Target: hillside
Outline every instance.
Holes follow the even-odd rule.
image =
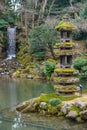
[[[6,58],[7,54],[7,41],[8,43],[7,36],[7,28],[17,27],[16,34],[16,54],[17,62],[23,66],[25,67],[22,69],[18,69],[17,71],[18,77],[20,73],[23,73],[23,76],[26,77],[26,72],[31,78],[33,74],[34,76],[38,74],[43,76],[47,74],[44,73],[44,67],[46,70],[46,62],[51,61],[53,61],[57,63],[56,58],[54,52],[54,47],[56,42],[57,44],[60,40],[60,35],[55,28],[55,27],[67,13],[69,21],[75,25],[77,29],[73,33],[73,40],[74,40],[76,44],[76,52],[78,52],[75,57],[86,58],[87,46],[87,9],[87,4],[86,0],[62,0],[62,2],[57,0],[47,0],[41,1],[43,0],[34,1],[28,0],[24,2],[22,0],[14,1],[9,0],[5,1],[0,1],[0,7],[1,5],[0,12],[0,59],[2,60]],[[81,72],[84,73],[83,69]],[[11,73],[15,72],[13,70]],[[85,69],[85,73],[86,71],[87,69]]]

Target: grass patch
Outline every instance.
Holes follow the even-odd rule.
[[[75,111],[79,114],[81,111],[81,109],[73,105],[70,109],[70,111]]]
[[[55,93],[50,93],[52,94],[41,94],[40,97],[41,101],[47,102],[51,101],[49,100],[55,98],[62,100],[60,101],[67,101],[72,100],[76,98],[77,98],[79,97],[75,95],[69,96],[61,96]]]
[[[82,91],[84,92],[83,93],[87,94],[87,89]]]

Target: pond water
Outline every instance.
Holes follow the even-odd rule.
[[[34,97],[38,97],[41,93],[49,93],[54,92],[54,90],[52,84],[49,82],[42,81],[44,82],[33,80],[7,80],[4,79],[0,80],[0,111],[2,111],[4,109],[8,107],[13,107],[11,106],[17,105],[17,104],[29,99]],[[1,119],[0,124],[0,130],[29,130],[27,129],[32,130],[30,129],[35,130],[39,130],[39,127],[38,126],[30,125],[27,127],[23,126],[21,127],[15,128],[15,124],[14,126],[13,123],[4,120],[3,122]],[[49,128],[40,127],[41,130],[48,130]]]
[[[53,87],[53,83],[47,82],[45,81],[41,82],[43,81],[29,80],[9,80],[1,79],[0,82],[0,111],[4,110],[3,109],[17,105],[19,103],[34,97],[38,97],[41,93],[53,93],[54,91]],[[63,124],[60,120],[59,123],[57,126],[59,128],[55,129],[53,125],[52,127],[52,122],[51,123],[52,128],[51,126],[50,128],[48,127],[32,124],[26,124],[26,123],[22,125],[22,124],[19,123],[19,124],[13,122],[8,120],[2,119],[4,120],[0,120],[0,130],[74,130],[72,129],[77,130],[86,130],[86,124],[84,125],[78,124],[80,125],[74,124],[71,126],[71,124],[66,122],[67,121],[63,120],[64,123]],[[17,119],[15,120],[20,120],[18,119]],[[1,112],[0,115],[1,117]],[[54,121],[55,123],[55,120]],[[65,126],[67,127],[64,127]]]
[[[41,93],[49,93],[54,92],[54,90],[52,84],[49,82],[44,82],[46,81],[40,82],[42,81],[28,80],[6,80],[2,79],[4,80],[0,80],[0,110],[4,108],[13,106],[18,104],[19,103],[34,97],[38,97]]]

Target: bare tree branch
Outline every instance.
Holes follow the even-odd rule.
[[[47,17],[49,17],[51,11],[54,4],[55,0],[52,0],[52,2],[49,9]]]
[[[38,24],[42,18],[43,20],[45,9],[47,4],[47,0],[42,0],[40,11],[39,15]]]

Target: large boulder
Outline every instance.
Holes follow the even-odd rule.
[[[77,119],[76,118],[78,115],[79,114],[75,111],[73,110],[69,112],[66,117],[73,119]]]
[[[24,109],[20,112],[24,113],[33,112],[35,111],[35,106],[36,104],[34,99],[30,99],[29,101],[30,101],[29,105]]]
[[[33,79],[34,78],[33,75],[27,75],[26,78],[29,79]]]
[[[87,120],[87,110],[83,110],[85,111],[80,112],[80,115],[81,119],[86,120]]]
[[[82,100],[77,100],[74,105],[82,110],[85,110],[87,106],[87,103],[80,101]]]
[[[67,114],[69,109],[71,108],[72,104],[66,103],[65,103],[61,109],[61,111],[65,116]]]
[[[17,71],[12,74],[12,78],[19,78],[20,76],[20,71]]]
[[[42,110],[46,110],[47,108],[47,103],[45,102],[41,102],[40,105],[40,109]]]
[[[26,101],[16,106],[16,110],[18,111],[22,111],[24,109],[28,106],[29,106],[30,102],[29,100]]]

